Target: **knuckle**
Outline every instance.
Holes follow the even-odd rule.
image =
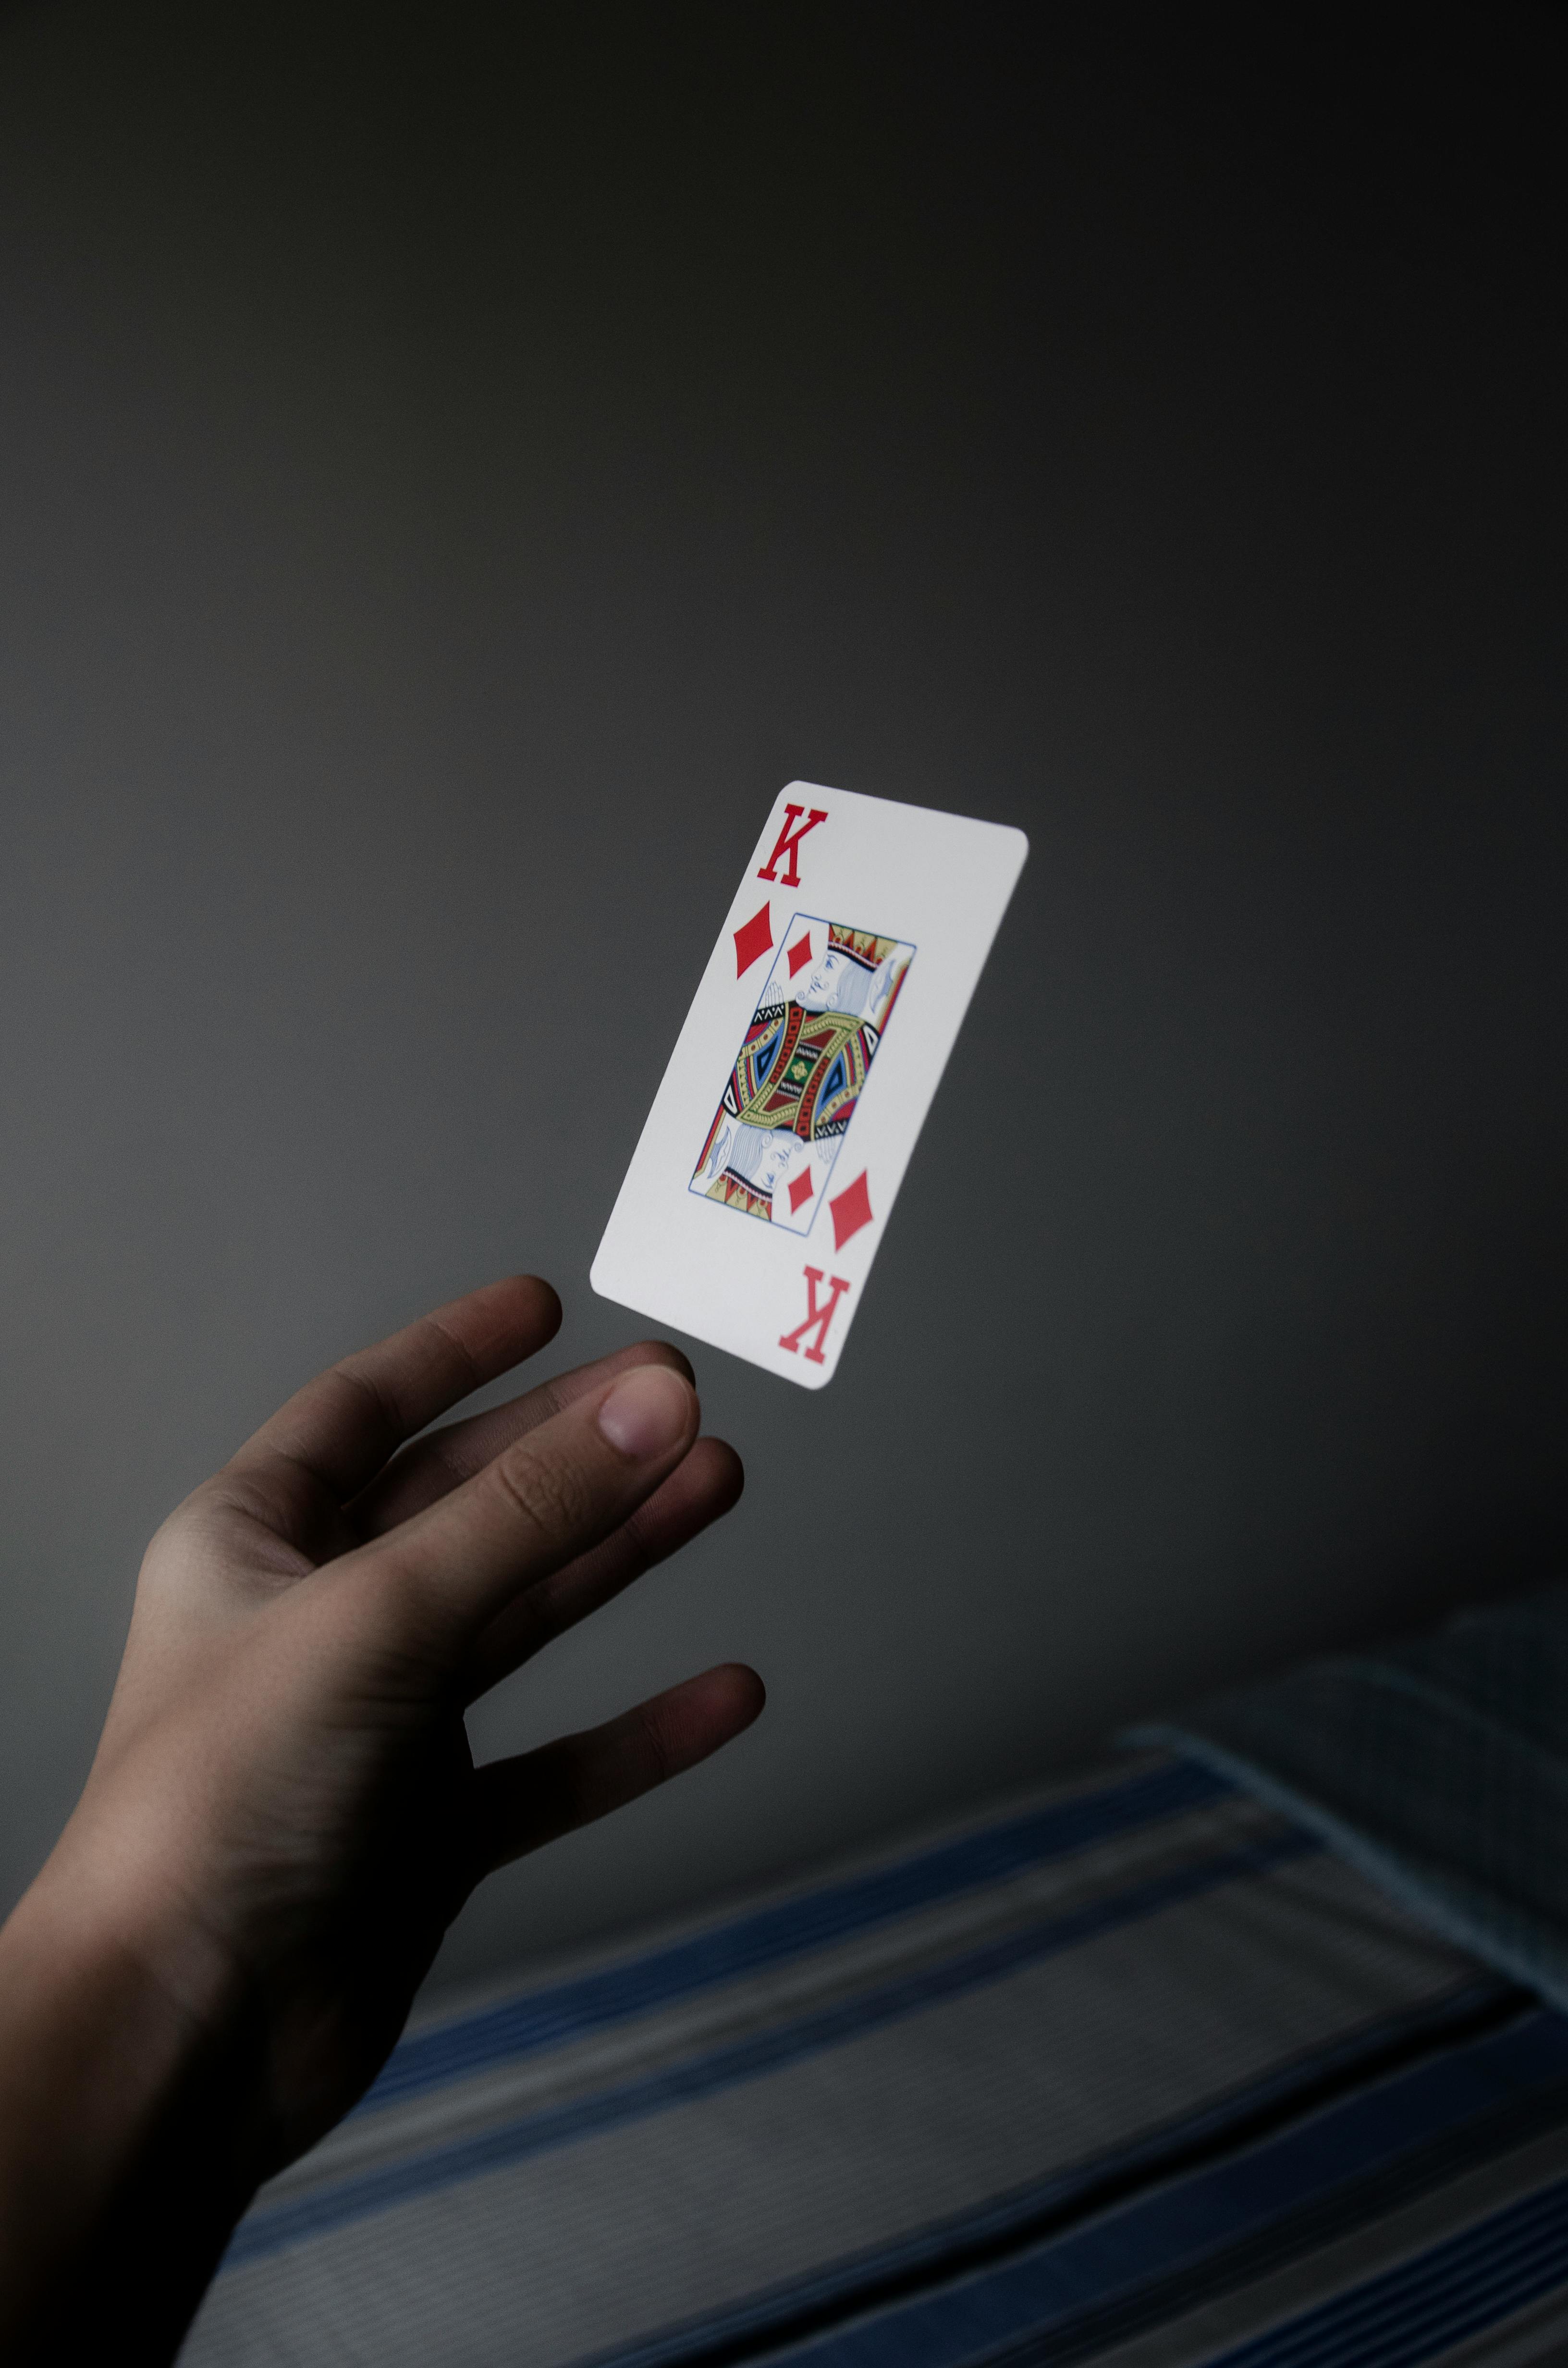
[[[394,1393],[390,1392],[379,1379],[360,1369],[351,1358],[329,1368],[329,1378],[359,1415],[368,1421],[376,1438],[388,1454],[406,1434],[406,1426]]]
[[[432,1349],[434,1360],[461,1385],[465,1393],[480,1385],[485,1376],[478,1360],[466,1342],[434,1313],[422,1319],[419,1327],[420,1335]]]
[[[570,1539],[588,1526],[594,1512],[592,1492],[585,1474],[576,1464],[559,1455],[541,1454],[524,1441],[499,1458],[492,1467],[495,1486],[530,1527],[550,1539]]]
[[[662,1783],[676,1772],[682,1762],[676,1725],[665,1705],[653,1705],[644,1713],[641,1740],[644,1776],[650,1784]]]
[[[618,1576],[623,1585],[644,1575],[654,1564],[656,1557],[652,1524],[645,1507],[640,1507],[622,1523],[617,1564]]]

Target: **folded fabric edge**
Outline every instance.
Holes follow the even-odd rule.
[[[1118,1733],[1116,1740],[1128,1748],[1165,1748],[1178,1752],[1246,1790],[1266,1805],[1311,1829],[1334,1851],[1437,1934],[1539,1996],[1558,2011],[1568,2013],[1568,1966],[1560,1951],[1544,1934],[1540,1950],[1514,1947],[1491,1930],[1439,1881],[1421,1879],[1401,1858],[1261,1764],[1177,1721],[1143,1722]],[[1517,1910],[1500,1901],[1497,1908],[1517,1919]]]

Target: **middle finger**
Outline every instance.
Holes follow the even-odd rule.
[[[502,1406],[443,1427],[403,1448],[379,1476],[347,1508],[354,1533],[366,1542],[382,1535],[441,1498],[479,1472],[507,1446],[624,1368],[662,1363],[696,1381],[688,1360],[668,1342],[637,1343],[550,1380]]]

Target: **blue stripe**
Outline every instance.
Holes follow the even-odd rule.
[[[986,2279],[967,2275],[932,2294],[932,2279],[979,2251],[1027,2241],[1030,2228],[1076,2204],[1088,2207],[1111,2186],[1168,2173],[1170,2167],[1283,2109],[1302,2112],[1324,2087],[1406,2046],[1434,2044],[1519,1995],[1484,1977],[1442,1998],[1382,2019],[1301,2055],[1173,2123],[961,2214],[847,2258],[725,2308],[656,2331],[595,2357],[590,2368],[661,2368],[706,2359],[767,2334],[776,2344],[804,2321],[901,2281],[922,2280],[924,2294],[887,2308],[852,2331],[857,2341],[887,2324],[898,2331],[885,2356],[924,2360],[923,2340],[938,2364],[949,2360],[940,2319],[955,2295],[963,2301],[955,2333],[959,2354],[969,2356],[968,2297],[986,2292]],[[1119,2248],[1108,2282],[1099,2292],[1086,2285],[1084,2301],[1118,2301],[1164,2279],[1172,2265],[1162,2260],[1158,2228],[1139,2227],[1136,2206],[1123,2206],[1116,2227],[1134,2232]],[[1518,2078],[1530,2091],[1553,2070],[1552,2048],[1529,2053]],[[838,2362],[841,2335],[834,2334],[811,2350],[790,2350],[791,2362]],[[988,2273],[1001,2283],[1019,2260],[1032,2264],[1037,2255],[1012,2253],[1006,2270]],[[1220,2249],[1248,2231],[1210,2229]],[[1037,2302],[1025,2297],[1024,2322],[1032,2332],[1039,2323]],[[1425,2100],[1440,2132],[1447,2109],[1440,2098]],[[1336,2157],[1327,2168],[1353,2179],[1360,2170]],[[1462,2126],[1467,2106],[1455,2099],[1448,2121]],[[1142,2267],[1126,2257],[1141,2242],[1148,2248]],[[862,2357],[852,2342],[842,2357],[852,2364]],[[1491,2064],[1489,2078],[1504,2078],[1506,2064]],[[1162,2196],[1197,2192],[1172,2185]],[[1409,2133],[1397,2141],[1395,2155],[1411,2143]],[[1414,2144],[1433,2133],[1414,2130]]]
[[[1316,2368],[1316,2362],[1333,2362],[1333,2368],[1413,2368],[1568,2285],[1568,2179],[1561,2179],[1444,2241],[1219,2356],[1212,2368]]]
[[[1003,1978],[1018,1969],[1246,1876],[1258,1874],[1322,1848],[1312,1837],[1292,1829],[1271,1840],[1230,1850],[1017,1930],[952,1957],[869,1987],[856,1996],[651,2073],[351,2177],[297,2199],[248,2214],[232,2240],[223,2267],[253,2260],[393,2205],[731,2087]]]
[[[1568,2019],[1539,2009],[1489,2037],[1459,2046],[1293,2124],[1289,2130],[1052,2237],[998,2266],[831,2332],[790,2353],[792,2368],[960,2368],[983,2358],[1028,2359],[1032,2339],[1045,2348],[1091,2314],[1224,2251],[1339,2188],[1389,2169],[1398,2159],[1568,2074]],[[617,2368],[692,2354],[692,2330],[686,2329],[678,2351],[662,2353],[645,2345],[610,2355]],[[1175,2302],[1153,2322],[1162,2325],[1190,2303]],[[1335,2368],[1348,2368],[1348,2355],[1335,2351]]]
[[[975,1888],[1005,1882],[1040,1863],[1074,1854],[1131,1829],[1233,1798],[1238,1788],[1195,1759],[1174,1760],[1094,1792],[1042,1806],[798,1897],[755,1909],[706,1932],[585,1975],[549,1986],[406,2039],[397,2047],[358,2110],[369,2111],[517,2057],[565,2044],[609,2023],[640,2014]]]

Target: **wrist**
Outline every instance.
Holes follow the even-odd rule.
[[[97,1885],[75,1860],[70,1832],[0,1933],[0,2351],[20,2361],[84,2340],[99,2308],[134,2326],[136,2289],[165,2287],[176,2324],[146,2318],[147,2342],[130,2358],[171,2358],[188,2316],[256,2181],[246,2162],[250,2127],[238,2020],[201,2013],[168,1977],[170,1939],[154,1900],[136,1911],[120,1884]]]

